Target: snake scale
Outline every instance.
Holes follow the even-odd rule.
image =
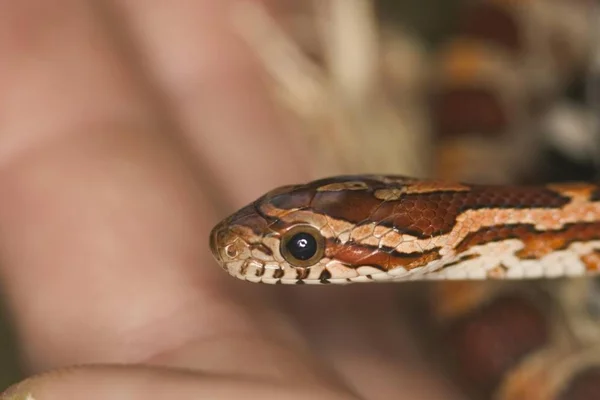
[[[274,189],[220,223],[211,234],[211,248],[218,261],[232,276],[254,282],[300,284],[345,284],[354,282],[395,281],[426,279],[513,279],[591,275],[600,272],[600,186],[586,183],[566,183],[535,186],[474,185],[393,176],[340,176]]]
[[[599,188],[594,183],[561,183],[533,186],[508,186],[503,183],[529,181],[538,159],[539,144],[531,134],[531,122],[550,116],[557,98],[581,68],[589,42],[585,19],[592,9],[586,0],[531,0],[525,1],[479,0],[467,7],[456,32],[439,53],[439,80],[432,120],[436,124],[435,176],[443,180],[424,180],[395,176],[340,176],[273,190],[217,225],[211,235],[211,250],[224,269],[235,277],[253,282],[326,285],[347,283],[437,280],[427,287],[428,311],[417,310],[433,323],[420,331],[437,343],[439,359],[448,358],[451,372],[471,398],[505,400],[587,400],[600,398],[600,316],[594,310],[600,291],[591,278],[600,267]],[[558,166],[553,168],[555,180],[567,177]],[[472,179],[501,185],[471,185]],[[397,290],[404,291],[411,286],[401,285]],[[585,175],[573,179],[590,179]]]
[[[600,350],[583,347],[572,340],[554,304],[532,287],[524,287],[524,295],[483,285],[495,279],[530,281],[534,278],[550,278],[592,276],[600,272],[600,186],[592,183],[563,183],[534,186],[478,185],[392,176],[360,175],[334,177],[274,189],[217,224],[210,234],[210,247],[218,263],[231,275],[242,280],[271,284],[339,284],[425,280],[443,280],[455,282],[460,286],[440,286],[434,312],[439,323],[435,330],[458,361],[469,385],[484,393],[492,393],[504,380],[504,394],[495,399],[549,399],[572,400],[597,398],[600,367]],[[481,286],[463,287],[460,282],[479,281]],[[587,318],[575,316],[576,323]],[[578,299],[578,304],[585,307],[585,301]],[[543,393],[532,396],[533,390]],[[551,362],[554,368],[545,368]]]

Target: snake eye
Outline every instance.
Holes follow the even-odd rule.
[[[281,253],[285,260],[292,265],[298,267],[308,267],[317,263],[323,255],[324,251],[324,238],[317,229],[309,225],[298,225],[287,231],[283,236],[281,243]]]

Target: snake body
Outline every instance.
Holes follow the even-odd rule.
[[[432,119],[437,127],[433,158],[437,166],[432,175],[442,179],[501,184],[593,179],[597,171],[593,164],[596,139],[586,120],[587,109],[593,109],[593,101],[586,90],[593,81],[586,72],[593,57],[597,35],[593,31],[597,2],[550,0],[518,2],[481,0],[468,3],[462,12],[456,30],[439,52],[440,79]],[[425,295],[426,311],[418,307],[416,317],[431,321],[431,325],[416,327],[417,336],[429,338],[429,349],[445,367],[446,373],[462,388],[469,399],[520,400],[590,400],[600,398],[600,314],[595,311],[600,297],[597,279],[584,279],[488,281],[443,281],[419,287],[428,289]],[[555,262],[555,265],[589,265],[596,252],[571,254],[575,261]],[[558,248],[548,235],[535,239],[547,258],[558,254],[546,247]],[[576,145],[574,139],[578,133],[589,140]],[[555,46],[557,38],[566,45]]]
[[[520,279],[596,275],[600,269],[600,186],[592,183],[560,183],[535,186],[477,185],[393,176],[360,175],[356,176],[338,176],[274,189],[219,223],[211,232],[210,247],[219,264],[234,277],[252,282],[292,284],[345,284],[357,282],[374,282],[420,280],[444,280]],[[288,241],[303,237],[311,240],[314,253],[298,260],[289,250]]]
[[[539,0],[520,2],[481,0],[468,3],[457,22],[457,31],[445,41],[434,62],[436,87],[431,118],[436,134],[434,147],[418,149],[402,143],[421,160],[433,159],[434,170],[427,173],[444,181],[421,180],[395,176],[343,176],[275,189],[218,224],[211,234],[211,248],[220,265],[233,276],[250,282],[293,284],[337,284],[435,279],[436,283],[417,287],[429,307],[415,306],[418,317],[432,324],[418,327],[417,336],[431,340],[438,360],[447,364],[447,374],[473,398],[501,400],[588,400],[600,398],[600,314],[594,312],[600,293],[594,279],[535,280],[531,278],[595,275],[600,265],[600,224],[598,185],[585,183],[530,186],[482,186],[450,182],[519,183],[569,179],[588,179],[590,174],[565,175],[564,164],[552,167],[552,173],[539,169],[544,147],[563,149],[563,143],[535,136],[541,119],[551,116],[557,101],[587,62],[593,2],[574,0]],[[354,168],[316,172],[323,175],[368,170],[360,162],[371,153],[359,144],[375,141],[369,123],[364,143],[345,135],[343,143],[354,143],[356,153],[327,139],[316,146],[313,162],[325,153],[327,163],[343,152]],[[314,238],[315,254],[295,260],[286,245],[295,235],[305,233]],[[404,153],[394,152],[396,133],[383,143],[398,160]],[[391,170],[381,161],[384,153],[375,152],[376,169]],[[391,169],[423,174],[405,167]],[[412,296],[409,303],[419,303],[420,296]],[[381,334],[373,327],[373,342]],[[405,294],[414,285],[397,289]],[[411,90],[402,89],[402,99]],[[504,278],[512,282],[491,281]]]

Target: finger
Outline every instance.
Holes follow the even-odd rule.
[[[395,398],[400,393],[410,398],[443,399],[458,399],[454,388],[440,376],[436,375],[435,369],[424,359],[403,315],[407,307],[402,307],[403,302],[411,301],[410,296],[398,296],[398,289],[390,286],[374,288],[370,285],[354,285],[349,287],[329,287],[327,291],[319,287],[308,287],[288,298],[292,299],[291,308],[298,317],[300,326],[319,354],[331,362],[336,371],[349,382],[356,391],[368,398]]]
[[[170,129],[163,121],[168,120],[148,99],[135,70],[120,53],[91,2],[65,1],[60,5],[32,0],[2,4],[0,11],[5,23],[0,24],[0,51],[3,55],[0,77],[1,132],[0,179],[0,263],[2,279],[29,367],[35,371],[76,363],[140,361],[186,351],[185,344],[216,338],[261,337],[266,326],[272,327],[272,336],[285,344],[300,341],[285,322],[270,325],[260,318],[279,318],[266,315],[249,300],[223,282],[224,274],[215,268],[206,243],[209,230],[215,222],[211,205],[175,142],[164,132]],[[237,368],[235,358],[227,358],[229,368]],[[199,363],[210,366],[212,359],[199,359]]]
[[[144,49],[143,55],[154,68],[152,72],[175,107],[188,135],[196,144],[196,152],[206,158],[222,172],[221,180],[230,184],[229,197],[236,199],[234,205],[246,202],[278,184],[304,181],[304,177],[295,178],[288,168],[295,165],[291,146],[282,144],[285,138],[280,123],[263,114],[267,110],[270,115],[277,115],[266,95],[267,91],[258,81],[259,72],[240,36],[236,35],[232,23],[234,7],[240,2],[235,0],[190,2],[178,1],[174,3],[119,1],[112,2],[132,27],[136,41]],[[308,319],[317,326],[312,332],[321,345],[320,354],[327,354],[351,382],[362,385],[365,393],[379,393],[383,390],[394,393],[415,381],[415,375],[408,375],[406,366],[406,346],[399,346],[398,336],[407,337],[406,332],[383,319],[388,318],[387,309],[381,314],[381,326],[385,326],[391,334],[380,342],[380,353],[374,352],[369,335],[359,333],[364,331],[360,315],[347,316],[342,324],[338,311],[353,312],[355,308],[341,310],[349,299],[339,292],[327,301],[312,291],[299,299],[299,310],[312,310],[321,315],[333,316],[328,321]],[[246,115],[249,110],[253,115],[246,120],[258,120],[262,128],[248,134],[248,127],[239,128],[238,121],[214,116],[230,113],[235,116]],[[232,90],[230,84],[247,93],[252,93],[253,107],[248,107],[248,99],[231,99]],[[344,331],[343,341],[322,333],[328,329],[337,327]],[[224,132],[218,136],[226,139],[219,142],[205,143],[209,131]],[[231,153],[229,139],[239,144],[239,153]],[[230,48],[235,58],[221,57],[222,50]],[[215,32],[214,24],[219,24],[219,43],[210,33]],[[288,288],[283,296],[283,302],[291,297]],[[226,73],[231,77],[226,80],[216,78]],[[340,307],[331,307],[338,299]],[[262,114],[254,108],[260,104]],[[429,384],[420,387],[431,387],[431,382],[423,378]],[[348,355],[357,362],[349,363]],[[209,110],[211,115],[206,115],[202,109]],[[211,96],[210,100],[205,99],[208,92]],[[389,353],[399,356],[395,360]]]
[[[198,299],[197,291],[189,283],[189,273],[209,257],[197,241],[213,221],[197,211],[211,208],[200,192],[186,189],[194,186],[192,178],[169,142],[156,128],[159,124],[129,69],[120,60],[117,52],[93,10],[84,2],[66,2],[59,8],[43,2],[29,1],[1,5],[5,22],[0,28],[0,46],[5,67],[0,74],[2,114],[2,170],[0,184],[5,195],[0,200],[0,241],[3,275],[21,334],[29,354],[34,354],[40,366],[100,357],[114,358],[117,353],[139,358],[148,349],[126,345],[133,334],[154,318],[164,318]],[[23,36],[15,37],[16,30],[24,32]],[[29,46],[22,46],[24,36]]]
[[[288,132],[293,128],[284,122],[282,111],[273,102],[265,84],[264,72],[233,24],[234,16],[239,0],[225,0],[221,1],[203,0],[194,2],[179,0],[169,2],[153,1],[147,2],[111,0],[131,30],[135,43],[141,48],[141,55],[178,118],[183,131],[199,158],[209,165],[223,191],[232,202],[232,208],[237,208],[276,186],[304,181],[307,177],[305,148],[290,140]]]
[[[71,398],[84,398],[90,400],[126,400],[156,400],[168,398],[208,398],[216,400],[229,400],[243,398],[253,398],[265,400],[276,399],[299,399],[316,398],[326,400],[348,400],[357,398],[350,394],[332,388],[325,384],[317,384],[289,379],[285,381],[250,379],[233,375],[205,374],[182,370],[161,368],[135,367],[116,367],[102,366],[63,370],[32,378],[10,389],[1,396],[1,400],[29,400],[40,399],[47,400]]]

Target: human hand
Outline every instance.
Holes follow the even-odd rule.
[[[208,231],[221,217],[273,187],[309,179],[304,166],[311,158],[283,133],[291,129],[263,87],[260,68],[233,28],[229,13],[236,0],[185,2],[46,2],[31,0],[2,4],[0,31],[0,117],[2,173],[0,179],[0,261],[3,287],[20,340],[24,364],[31,373],[54,371],[26,381],[5,395],[47,400],[73,397],[91,399],[157,399],[166,397],[226,399],[243,398],[277,399],[434,398],[449,398],[410,353],[392,289],[354,288],[273,288],[235,281],[217,267],[208,250]],[[371,303],[384,304],[373,313]]]

